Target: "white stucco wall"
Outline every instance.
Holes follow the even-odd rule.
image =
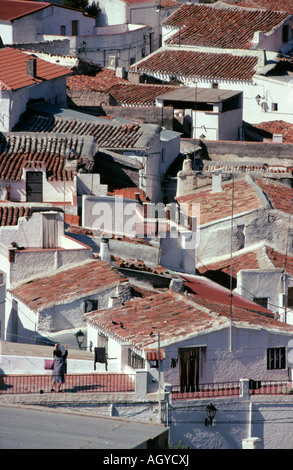
[[[248,327],[233,327],[232,332],[232,350],[230,353],[230,329],[226,327],[209,333],[195,336],[193,338],[169,345],[162,343],[161,347],[165,350],[166,358],[163,362],[164,366],[164,378],[165,382],[175,385],[179,384],[179,369],[178,365],[174,368],[170,368],[171,358],[178,358],[178,348],[185,347],[206,346],[206,360],[204,364],[204,375],[199,378],[199,384],[204,383],[208,383],[229,382],[238,381],[242,378],[257,380],[287,380],[288,376],[288,372],[287,368],[278,370],[267,370],[267,348],[274,347],[287,347],[292,335],[266,331],[247,326]]]
[[[1,27],[1,34],[4,44],[31,42],[41,41],[44,39],[43,34],[60,34],[60,28],[62,24],[66,27],[66,34],[72,35],[72,21],[78,21],[78,34],[84,35],[89,34],[93,34],[95,25],[95,19],[84,15],[81,12],[55,5],[48,6],[49,7],[34,13],[16,19],[12,22],[2,22]]]
[[[170,441],[175,445],[182,440],[182,448],[187,445],[192,449],[242,449],[245,444],[255,445],[258,447],[245,447],[252,449],[291,449],[293,444],[293,416],[292,395],[279,395],[275,396],[220,398],[215,398],[203,400],[174,401],[168,411],[170,431]],[[205,407],[212,402],[217,409],[214,426],[205,426],[206,413]]]
[[[286,252],[287,242],[288,244],[287,233],[287,229],[289,221],[289,214],[282,213],[278,211],[271,211],[266,208],[264,209],[248,212],[238,216],[234,216],[233,229],[233,251],[239,250],[238,226],[244,226],[245,246],[246,248],[256,243],[266,241],[269,245],[278,246],[279,251]],[[198,256],[202,262],[206,264],[212,261],[215,257],[219,256],[230,255],[231,251],[231,217],[212,224],[208,224],[200,226],[200,241],[198,249]],[[292,242],[290,239],[290,248]]]
[[[0,131],[4,132],[11,131],[18,121],[21,115],[26,111],[26,107],[29,100],[39,99],[43,99],[49,103],[61,106],[66,106],[66,77],[60,77],[54,79],[42,82],[35,85],[19,89],[12,92],[2,92],[2,104],[0,98],[0,112],[2,117],[0,120]]]

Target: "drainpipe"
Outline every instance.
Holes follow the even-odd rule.
[[[249,440],[252,436],[252,402],[250,401],[249,405],[249,409],[248,426],[248,438]]]

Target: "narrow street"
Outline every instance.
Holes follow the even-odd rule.
[[[102,418],[79,416],[68,413],[61,413],[55,410],[47,411],[39,411],[21,408],[0,406],[0,449],[133,449],[147,440],[155,437],[164,430],[163,426],[131,422],[111,418]]]

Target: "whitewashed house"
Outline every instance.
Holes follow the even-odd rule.
[[[180,2],[176,0],[159,0],[161,1],[153,0],[101,0],[99,3],[99,13],[97,19],[97,26],[128,24],[135,24],[148,25],[150,28],[146,40],[150,52],[152,52],[158,48],[162,43],[161,29],[163,20],[166,18],[175,10],[180,6]]]
[[[127,279],[106,262],[93,259],[92,249],[64,233],[64,212],[52,207],[35,206],[31,207],[12,205],[8,207],[0,207],[1,218],[0,239],[0,257],[1,267],[5,274],[6,299],[5,304],[5,322],[2,326],[2,337],[9,341],[29,342],[34,340],[36,334],[46,331],[56,331],[83,326],[83,314],[95,308],[106,308],[111,298],[123,300],[129,300],[130,292]]]
[[[26,111],[27,104],[31,101],[44,100],[55,105],[62,106],[66,106],[66,77],[71,71],[58,65],[52,64],[36,57],[34,55],[25,53],[19,50],[7,47],[0,49],[0,59],[1,63],[0,76],[0,91],[1,95],[0,104],[0,132],[10,132],[18,121],[22,113]]]
[[[101,311],[94,311],[84,315],[88,325],[88,340],[95,347],[105,347],[108,357],[116,357],[121,371],[130,366],[136,369],[148,369],[151,381],[154,377],[158,383],[160,370],[162,383],[178,387],[178,392],[193,392],[201,390],[205,384],[235,382],[245,378],[257,381],[280,380],[287,380],[289,363],[287,355],[287,349],[293,334],[292,325],[282,323],[274,319],[274,315],[269,311],[240,297],[233,300],[232,323],[230,318],[229,291],[202,277],[181,275],[185,281],[185,286],[180,294],[170,291],[163,293],[156,292],[144,298],[131,300],[123,305]],[[102,337],[107,337],[102,346],[101,341]],[[184,295],[187,287],[189,294]]]
[[[180,133],[164,130],[161,126],[153,124],[143,124],[117,118],[113,119],[106,119],[56,107],[41,103],[31,107],[27,118],[22,120],[18,127],[23,132],[43,132],[45,137],[49,133],[63,134],[67,132],[73,135],[94,137],[94,149],[98,148],[95,158],[94,173],[102,175],[101,182],[115,188],[131,186],[143,190],[149,200],[155,203],[162,201],[162,194],[161,179],[169,167],[180,153]]]
[[[243,120],[252,123],[281,119],[289,122],[293,121],[292,114],[288,105],[288,99],[291,92],[291,74],[280,68],[278,53],[288,54],[292,49],[292,15],[285,12],[274,12],[230,6],[218,2],[212,5],[194,5],[187,3],[183,5],[165,21],[163,31],[164,43],[162,48],[129,68],[129,80],[154,80],[165,83],[174,81],[189,86],[204,88],[215,88],[220,90],[243,91]],[[208,14],[209,22],[205,20]]]
[[[5,45],[23,43],[36,42],[44,40],[44,34],[52,34],[66,36],[71,36],[92,34],[95,26],[95,18],[89,16],[80,10],[50,3],[42,2],[10,0],[2,0],[0,14],[0,34],[2,41]]]
[[[148,42],[147,41],[150,28],[148,25],[134,24],[119,24],[100,27],[95,27],[92,34],[64,35],[57,33],[48,33],[43,35],[44,41],[49,41],[67,39],[69,40],[69,45],[70,53],[76,55],[81,59],[92,63],[102,67],[106,67],[117,71],[124,78],[128,66],[148,55],[150,51]]]

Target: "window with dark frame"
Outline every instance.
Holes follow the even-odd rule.
[[[285,369],[286,367],[286,348],[284,347],[279,347],[277,348],[268,348],[267,351],[267,369],[270,370]]]
[[[253,303],[254,302],[263,307],[268,308],[268,298],[266,297],[254,297],[253,299]]]
[[[287,307],[293,307],[293,287],[288,287],[287,303]]]
[[[278,111],[278,103],[272,103],[271,108],[272,111],[274,112]]]

